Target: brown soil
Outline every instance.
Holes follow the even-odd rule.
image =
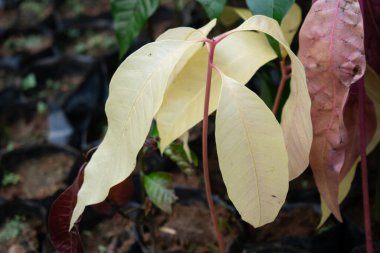
[[[158,227],[156,234],[156,239],[158,248],[169,253],[183,253],[187,252],[200,253],[212,252],[212,250],[216,248],[216,241],[214,235],[212,223],[211,223],[209,210],[203,207],[193,206],[187,206],[176,204],[174,205],[172,215],[166,215],[166,218],[158,217],[156,220]],[[224,239],[226,246],[231,245],[238,233],[237,222],[233,215],[224,208],[218,205],[216,209],[221,228],[222,228]]]
[[[12,27],[15,23],[17,19],[17,10],[6,10],[0,9],[0,29],[8,29]]]
[[[4,136],[5,142],[1,141],[2,148],[14,148],[26,145],[39,144],[45,143],[47,139],[48,127],[48,118],[47,114],[43,113],[37,113],[29,122],[24,118],[19,119],[19,120],[11,125],[3,126]]]
[[[318,214],[312,208],[300,206],[286,210],[282,209],[277,217],[274,222],[254,230],[255,238],[258,241],[272,241],[284,239],[284,238],[294,236],[311,236],[315,232],[320,218]]]
[[[63,17],[67,19],[71,19],[80,16],[84,16],[95,17],[104,13],[109,13],[111,10],[110,0],[66,0],[59,10],[59,12]]]
[[[74,159],[70,156],[62,153],[52,154],[43,157],[24,161],[18,165],[18,167],[11,171],[17,174],[20,179],[17,184],[0,189],[0,195],[7,199],[17,198],[24,199],[42,199],[50,196],[59,190],[65,188],[66,184],[63,182],[69,173],[74,163]]]
[[[52,45],[53,41],[52,36],[47,36],[36,34],[31,34],[29,35],[13,35],[8,38],[3,42],[1,43],[0,52],[0,56],[9,56],[22,53],[31,54],[36,54],[48,48]]]
[[[38,230],[40,230],[43,224],[40,220],[32,218],[27,220],[25,217],[18,217],[21,219],[17,223],[17,225],[10,226],[10,222],[13,222],[8,218],[4,223],[0,225],[0,232],[2,235],[6,234],[6,237],[10,236],[11,238],[1,238],[3,239],[0,243],[0,252],[17,253],[38,252],[39,244],[37,236]],[[15,216],[13,220],[14,223]]]
[[[100,223],[95,228],[90,231],[82,231],[82,241],[86,252],[91,253],[105,252],[110,253],[122,253],[127,252],[130,248],[135,242],[133,235],[131,234],[133,223],[118,215],[115,215],[112,219],[108,219]]]

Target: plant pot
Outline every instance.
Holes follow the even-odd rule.
[[[35,201],[49,207],[51,202],[55,197],[57,193],[65,189],[68,184],[72,182],[80,166],[80,157],[77,151],[67,147],[54,145],[40,145],[38,146],[24,147],[7,153],[2,156],[1,162],[1,179],[2,185],[0,189],[0,198],[8,200],[19,199],[24,200]]]
[[[38,205],[28,202],[14,202],[0,203],[0,252],[41,252],[41,239],[46,233],[44,222],[46,215],[46,211]]]
[[[11,29],[13,28],[16,23],[18,14],[17,9],[13,8],[1,8],[1,5],[0,8],[0,38],[4,35]]]
[[[93,60],[87,57],[54,56],[37,61],[29,70],[24,76],[22,84],[26,84],[21,87],[25,96],[33,100],[41,100],[54,107],[61,107],[65,102],[68,97],[76,91],[77,91],[82,84],[88,77],[89,72],[92,70],[94,64]],[[28,79],[32,79],[31,80],[28,85]],[[34,81],[34,85],[30,83]]]
[[[59,17],[61,29],[65,29],[71,26],[80,26],[84,24],[88,24],[96,20],[112,20],[111,11],[111,6],[110,1],[106,0],[56,0],[56,6]]]
[[[99,23],[79,29],[75,28],[71,28],[60,34],[59,38],[60,46],[65,54],[72,55],[88,55],[93,57],[97,59],[103,59],[110,55],[115,54],[117,58],[118,47],[116,39],[113,29],[112,31],[111,23],[106,24]]]
[[[54,8],[51,0],[23,0],[18,6],[18,12],[17,26],[16,24],[18,30],[26,30],[39,27],[41,25],[45,25],[51,28],[55,28],[54,21],[55,21],[53,16]]]
[[[0,40],[0,69],[13,70],[21,70],[27,66],[32,62],[36,61],[37,59],[51,55],[53,55],[53,37],[49,31],[45,30],[31,30],[22,33],[20,32],[13,33],[6,36]]]

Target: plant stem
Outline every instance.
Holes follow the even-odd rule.
[[[286,82],[289,78],[288,67],[286,64],[285,59],[282,59],[280,63],[281,67],[281,78],[280,82],[276,95],[274,104],[272,110],[273,114],[276,115],[278,111],[282,96],[283,92]]]
[[[372,231],[371,228],[371,218],[369,197],[368,182],[368,175],[366,155],[366,141],[365,113],[364,107],[365,99],[365,94],[364,79],[363,77],[358,81],[359,89],[358,97],[359,103],[359,124],[360,142],[361,164],[362,187],[363,201],[364,222],[366,242],[366,253],[373,253]]]
[[[216,236],[219,249],[220,253],[225,253],[225,247],[224,249],[223,239],[218,227],[218,223],[216,215],[215,208],[212,198],[212,193],[211,188],[209,171],[208,164],[208,123],[209,105],[211,85],[213,65],[213,62],[215,47],[217,43],[215,40],[206,40],[209,47],[208,66],[206,85],[205,97],[204,104],[203,127],[202,132],[202,148],[204,179],[205,187],[207,198],[208,205],[210,210],[211,219],[214,227],[214,232]]]

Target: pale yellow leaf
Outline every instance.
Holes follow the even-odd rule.
[[[202,27],[198,29],[196,29],[188,27],[181,27],[173,28],[168,30],[157,38],[156,41],[165,40],[182,40],[195,41],[199,41],[205,38],[207,38],[208,33],[213,29],[216,24],[216,19],[212,19],[209,23]]]
[[[105,137],[98,149],[93,155],[84,172],[84,182],[78,194],[77,202],[71,219],[70,228],[83,212],[86,206],[98,203],[104,200],[108,194],[110,188],[127,178],[134,169],[136,162],[136,157],[143,144],[150,129],[151,123],[161,104],[171,75],[181,57],[189,51],[193,51],[201,47],[202,43],[198,42],[168,40],[151,43],[146,45],[127,58],[118,68],[111,80],[109,95],[106,105],[106,112],[108,120],[108,129]]]
[[[302,20],[302,12],[300,7],[295,3],[283,19],[280,26],[284,34],[285,38],[289,45],[291,44],[298,30]],[[281,47],[281,53],[284,59],[286,57],[287,53],[288,52]]]
[[[294,38],[294,37],[297,32],[302,20],[302,13],[301,9],[298,4],[294,3],[292,7],[284,17],[282,21],[280,26],[284,34],[286,40],[290,45]],[[227,6],[224,11],[221,18],[222,18],[221,22],[227,26],[231,25],[236,22],[240,18],[246,20],[250,18],[253,14],[249,9]],[[287,54],[286,50],[282,49],[282,54],[284,58]]]
[[[216,116],[216,141],[219,164],[229,197],[243,219],[255,227],[259,227],[273,221],[276,217],[285,200],[288,189],[288,158],[281,127],[272,112],[260,98],[253,92],[240,83],[222,74],[222,90]]]
[[[157,125],[161,139],[161,150],[164,150],[169,144],[202,120],[203,116],[203,110],[205,87],[207,71],[208,54],[205,47],[194,55],[188,62],[167,90],[164,101],[156,117]],[[231,34],[217,45],[215,53],[214,62],[223,72],[242,83],[246,83],[260,67],[276,57],[276,55],[268,43],[263,34],[249,32]],[[210,105],[209,113],[212,113],[217,108],[221,85],[220,77],[214,73],[212,79]]]
[[[366,93],[373,103],[375,109],[377,126],[374,136],[370,143],[368,145],[366,150],[367,154],[371,153],[380,141],[380,89],[379,91],[380,83],[380,77],[376,73],[371,67],[367,65],[366,69],[365,78],[365,83]],[[339,184],[339,205],[345,199],[349,192],[355,174],[356,168],[361,158],[358,158],[353,165],[350,171]],[[321,196],[321,210],[322,214],[320,222],[318,226],[319,228],[324,224],[331,214],[330,210],[327,206],[325,202]]]
[[[291,50],[277,22],[270,18],[258,15],[250,18],[237,28],[235,30],[236,32],[240,31],[253,30],[259,31],[270,35],[280,43],[288,53],[292,63],[291,88],[290,94],[282,112],[282,120],[281,125],[284,132],[285,141],[288,152],[289,160],[289,176],[290,180],[295,178],[301,174],[307,167],[309,163],[309,156],[312,140],[312,128],[310,111],[311,103],[307,87],[305,73],[303,65],[297,57]]]

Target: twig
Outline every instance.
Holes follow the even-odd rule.
[[[208,50],[209,48],[208,68],[206,84],[206,88],[204,104],[203,126],[202,133],[202,154],[203,160],[204,180],[207,199],[208,204],[213,225],[215,234],[217,238],[217,241],[220,253],[224,253],[226,252],[224,247],[223,240],[221,233],[219,229],[216,215],[215,208],[212,198],[212,194],[210,180],[208,162],[208,123],[209,105],[211,85],[213,65],[213,59],[214,55],[215,47],[218,41],[212,40],[207,40]]]
[[[282,59],[280,63],[281,67],[281,78],[279,86],[277,91],[275,101],[272,110],[273,114],[276,115],[278,111],[282,96],[283,92],[286,82],[290,77],[289,70],[290,72],[290,67],[286,65],[285,59]]]
[[[368,182],[368,175],[366,155],[366,139],[364,102],[365,98],[364,78],[363,77],[358,81],[359,89],[359,94],[358,92],[359,100],[359,124],[360,142],[361,164],[362,187],[363,201],[364,223],[365,228],[366,244],[367,253],[373,253],[372,231],[371,228],[371,218],[369,197]]]

